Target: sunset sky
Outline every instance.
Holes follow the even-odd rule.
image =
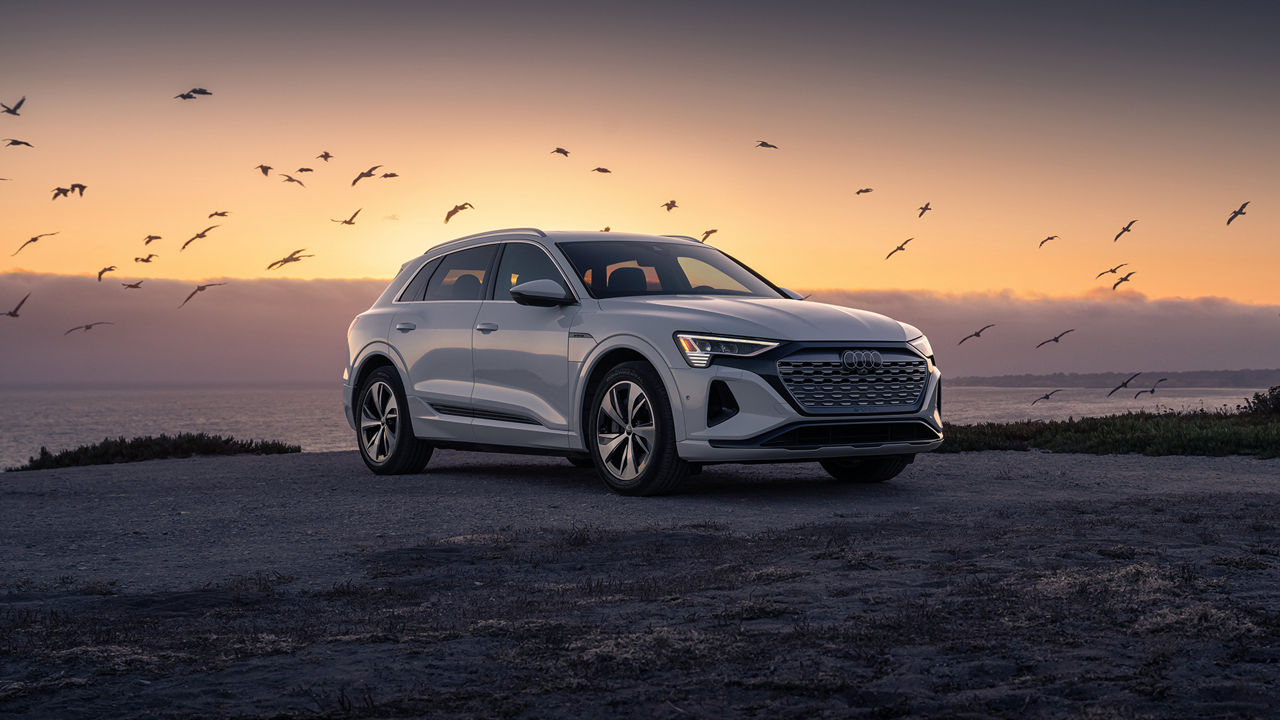
[[[1129,287],[1152,298],[1218,296],[1256,305],[1280,303],[1280,84],[1275,5],[1244,3],[1056,3],[282,3],[55,3],[7,2],[0,54],[0,103],[28,96],[20,117],[0,114],[0,133],[36,146],[0,148],[0,213],[6,246],[0,270],[87,275],[114,263],[121,278],[389,277],[404,260],[452,236],[509,226],[695,234],[717,227],[713,242],[785,286],[804,288],[930,290],[1066,297],[1110,287],[1095,274],[1125,261],[1138,273]],[[269,274],[265,265],[299,247],[317,256]],[[147,234],[162,235],[150,266],[133,263]],[[350,183],[358,172],[378,163],[401,177]],[[86,183],[85,196],[49,201],[52,187]],[[180,254],[181,242],[215,222],[222,225]],[[306,165],[305,190],[278,177]],[[172,96],[195,86],[214,95],[184,102]],[[444,212],[461,201],[476,205],[444,225]],[[60,232],[9,257],[31,235]],[[1246,200],[1249,213],[1226,227],[1227,215]],[[909,250],[885,261],[885,253],[910,236]],[[363,207],[354,227],[331,223]],[[1134,231],[1113,242],[1116,231],[1134,218]],[[277,168],[268,179],[253,168],[261,162]],[[781,149],[755,149],[761,138]]]

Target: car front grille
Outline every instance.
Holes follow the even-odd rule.
[[[856,413],[911,412],[918,409],[929,376],[928,361],[903,350],[877,349],[876,353],[882,362],[872,367],[847,368],[841,360],[841,350],[808,350],[793,354],[777,362],[778,375],[783,385],[799,405],[806,410]]]

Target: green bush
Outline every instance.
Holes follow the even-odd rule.
[[[55,453],[42,446],[38,457],[32,457],[26,465],[8,469],[8,471],[23,471],[78,466],[123,463],[166,458],[184,458],[196,455],[277,454],[302,452],[300,446],[274,441],[244,441],[218,435],[183,433],[182,434],[139,437],[127,441],[124,437],[106,438],[101,442]]]
[[[1280,386],[1273,386],[1265,393],[1255,393],[1252,399],[1246,399],[1245,404],[1239,408],[1241,412],[1253,415],[1274,418],[1280,418]]]

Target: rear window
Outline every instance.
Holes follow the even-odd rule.
[[[426,285],[425,300],[480,300],[484,298],[487,275],[498,245],[487,245],[454,252],[443,257]]]

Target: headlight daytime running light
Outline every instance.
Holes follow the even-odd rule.
[[[717,355],[739,357],[751,357],[779,346],[778,342],[733,337],[702,335],[686,333],[677,333],[674,337],[677,345],[690,366],[700,368],[709,366],[713,357]]]
[[[934,353],[928,338],[922,335],[908,342],[908,344],[928,359],[930,363],[934,363]]]

